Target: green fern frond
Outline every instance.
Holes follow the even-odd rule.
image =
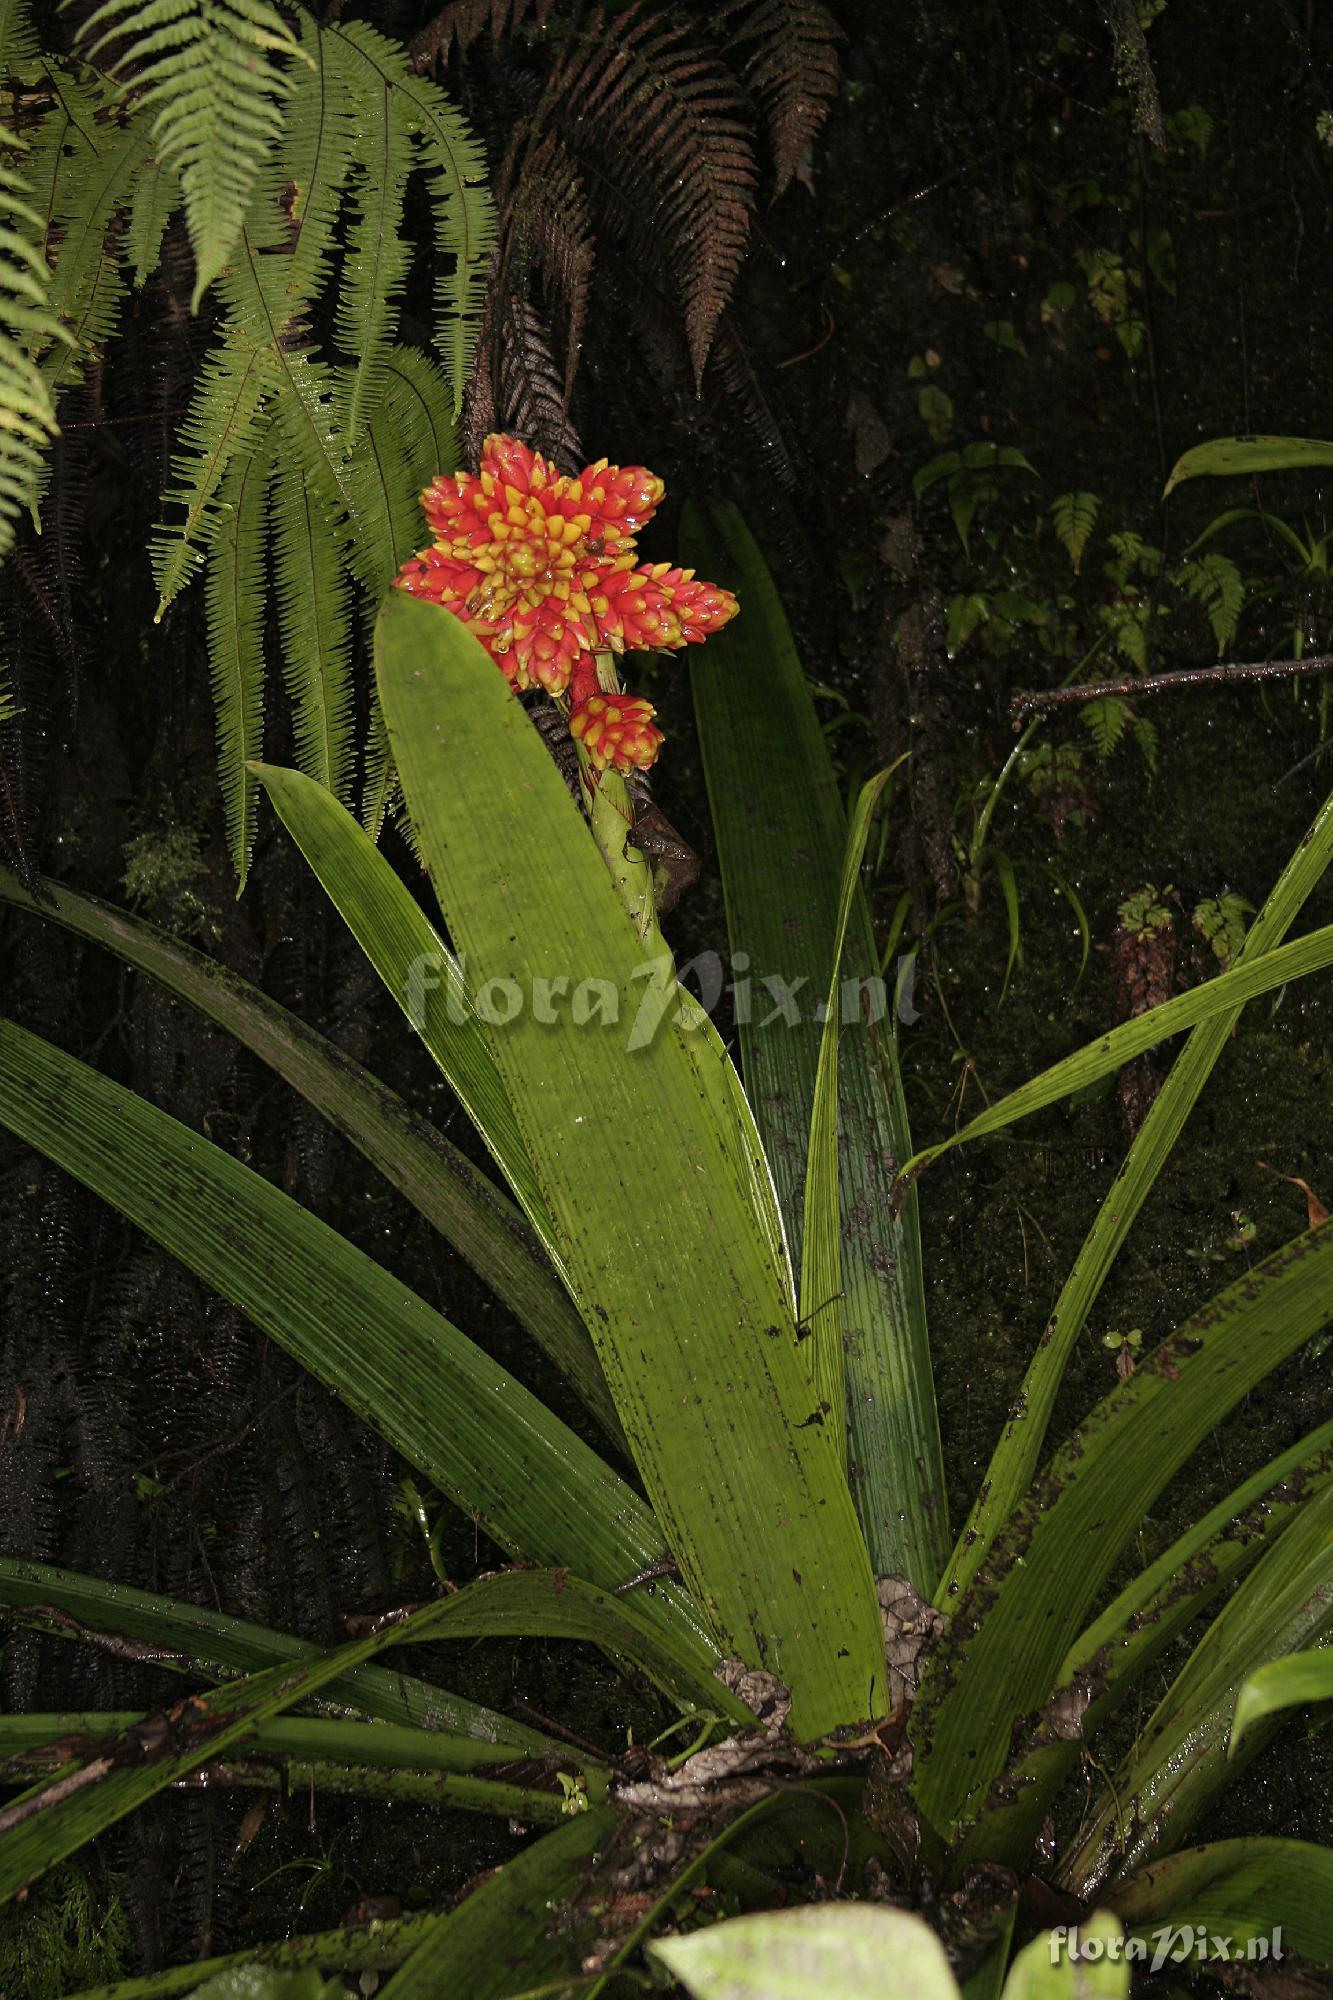
[[[412,245],[402,234],[404,196],[413,161],[413,129],[409,105],[382,67],[348,59],[344,49],[345,69],[356,103],[352,157],[354,170],[352,210],[335,323],[339,346],[358,361],[345,413],[346,443],[354,445],[385,384],[385,357],[397,327],[399,305],[412,255]]]
[[[1244,581],[1236,564],[1221,552],[1209,551],[1187,565],[1176,577],[1187,595],[1204,606],[1217,644],[1219,658],[1224,657],[1234,641],[1245,596]]]
[[[351,783],[352,725],[350,590],[341,547],[299,466],[291,456],[279,448],[272,460],[270,510],[274,541],[274,566],[284,678],[292,704],[299,768],[348,804]]]
[[[148,160],[134,189],[122,250],[123,262],[133,272],[133,287],[139,291],[158,267],[164,235],[171,216],[181,204],[182,194],[179,175],[159,156]]]
[[[295,239],[290,250],[289,288],[293,299],[308,302],[318,294],[327,279],[337,245],[335,231],[340,206],[351,170],[356,104],[341,44],[306,17],[302,32],[303,69],[295,76],[286,108],[286,132],[279,156],[275,188],[292,190],[290,222]]]
[[[1069,557],[1073,571],[1077,575],[1100,508],[1100,498],[1090,490],[1060,494],[1050,505],[1056,534]]]
[[[0,0],[0,76],[29,78],[41,57],[40,43],[31,21],[27,0]],[[10,138],[5,143],[14,143]]]
[[[419,488],[397,424],[383,406],[373,410],[358,444],[346,462],[345,477],[352,496],[353,535],[346,557],[350,568],[366,594],[368,612],[373,613],[403,563],[421,543],[422,529],[418,500]],[[338,370],[334,405],[341,417],[355,392],[355,370]]]
[[[207,287],[220,275],[234,249],[261,170],[283,128],[282,101],[290,86],[275,57],[298,55],[300,46],[279,13],[264,0],[105,0],[87,20],[80,39],[93,61],[116,49],[109,66],[129,96],[151,115],[153,139],[163,161],[179,176],[197,272],[191,309],[197,311]]]
[[[412,73],[404,50],[361,22],[346,22],[326,32],[345,46],[352,59],[399,96],[428,174],[433,209],[436,252],[441,261],[437,279],[435,344],[444,359],[453,390],[455,414],[461,404],[472,349],[481,320],[485,283],[495,239],[494,211],[486,184],[484,154],[461,116],[436,84]]]
[[[33,149],[34,203],[46,217],[48,242],[58,245],[48,296],[50,308],[67,332],[68,340],[44,349],[39,342],[33,348],[53,396],[80,380],[114,329],[125,293],[124,276],[106,245],[117,213],[129,205],[152,144],[146,120],[140,117],[118,125],[100,118],[106,102],[98,93],[81,88],[68,75],[49,73],[54,106],[44,119]]]
[[[151,555],[159,600],[155,618],[158,622],[180,591],[201,566],[220,529],[223,518],[220,494],[232,464],[253,446],[269,381],[268,355],[263,348],[224,342],[214,347],[206,359],[190,410],[178,433],[184,449],[172,465],[175,482],[163,497],[184,512],[179,527],[164,528],[155,538]]]
[[[1129,704],[1123,698],[1108,696],[1086,704],[1081,711],[1083,721],[1091,737],[1099,758],[1107,759],[1120,742],[1132,718]]]
[[[366,750],[365,773],[362,789],[361,823],[368,836],[377,843],[400,802],[401,794],[396,768],[392,758],[386,727],[377,693],[373,695]]]
[[[29,351],[35,342],[58,342],[65,338],[47,303],[50,272],[37,244],[43,221],[27,200],[26,183],[7,166],[0,166],[0,556],[12,546],[16,516],[35,511],[44,482],[45,448],[57,430],[53,398]],[[0,145],[15,146],[12,135],[0,128]],[[3,688],[0,684],[0,717],[3,711]]]
[[[246,765],[262,755],[265,670],[263,643],[265,614],[264,553],[267,478],[264,454],[254,450],[232,460],[220,494],[221,522],[207,571],[205,597],[212,688],[217,714],[219,765],[231,854],[240,889],[244,887],[254,843],[257,820],[257,784]]]
[[[454,472],[458,463],[458,449],[450,389],[439,367],[421,349],[397,345],[386,355],[384,406],[405,454],[413,493],[418,494],[438,472]]]

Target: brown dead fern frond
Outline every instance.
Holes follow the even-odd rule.
[[[733,0],[724,15],[728,28],[727,49],[741,55],[745,80],[763,107],[774,161],[774,197],[781,196],[801,169],[809,149],[823,124],[839,87],[838,43],[846,39],[841,28],[822,0]]]
[[[583,337],[595,256],[594,234],[586,191],[576,163],[558,134],[548,131],[523,159],[511,201],[507,204],[501,223],[502,259],[509,267],[511,290],[527,298],[533,273],[539,275],[547,308],[560,307],[566,357],[561,402],[567,410]]]
[[[552,75],[546,102],[572,153],[589,167],[589,195],[609,226],[623,232],[631,217],[641,255],[652,256],[656,237],[683,305],[686,335],[697,381],[701,375],[720,315],[731,296],[747,247],[757,176],[745,101],[731,72],[693,23],[640,2],[610,23],[600,11],[571,43]]]
[[[454,45],[463,53],[488,30],[493,44],[526,26],[545,29],[557,0],[449,0],[408,45],[414,67],[420,71],[447,60]]]
[[[564,472],[576,471],[582,462],[578,435],[568,415],[561,372],[556,363],[540,313],[528,300],[513,300],[501,337],[499,363],[499,389],[495,412],[498,427],[539,451]]]

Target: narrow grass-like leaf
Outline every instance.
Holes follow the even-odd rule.
[[[978,1816],[1010,1750],[1013,1718],[1045,1703],[1082,1619],[1132,1532],[1167,1482],[1229,1410],[1333,1315],[1333,1224],[1326,1224],[1275,1253],[1188,1320],[1099,1405],[1052,1460],[996,1544],[926,1666],[911,1724],[918,1751],[914,1786],[921,1809],[941,1832]],[[1280,1555],[1294,1529],[1290,1526],[1267,1561]]]
[[[814,1090],[804,1201],[800,1295],[801,1322],[808,1336],[811,1370],[822,1404],[827,1407],[829,1428],[844,1456],[846,1443],[846,1374],[842,1301],[842,1243],[838,1133],[842,955],[871,823],[891,772],[884,770],[862,788],[852,820],[844,863]]]
[[[1102,1794],[1090,1825],[1084,1825],[1076,1850],[1061,1862],[1061,1881],[1082,1899],[1163,1851],[1179,1845],[1220,1788],[1257,1753],[1275,1725],[1275,1714],[1251,1727],[1243,1752],[1230,1763],[1227,1748],[1239,1685],[1258,1667],[1321,1641],[1333,1628],[1333,1487],[1326,1486],[1310,1500],[1212,1621]]]
[[[1064,1058],[983,1111],[947,1139],[917,1152],[905,1165],[904,1175],[917,1175],[954,1146],[988,1136],[1116,1072],[1131,1059],[1183,1029],[1213,1022],[1221,1014],[1234,1015],[1248,1000],[1333,964],[1333,928],[1331,924],[1221,972],[1198,987],[1149,1009]]]
[[[1234,1007],[1195,1028],[1176,1059],[1093,1222],[1047,1324],[975,1502],[936,1593],[937,1605],[950,1606],[985,1565],[993,1540],[1025,1492],[1035,1472],[1064,1370],[1106,1277],[1238,1019],[1240,1010]],[[1275,951],[1333,858],[1333,797],[1329,795],[1244,938],[1233,972]]]
[[[566,1923],[553,1922],[554,1912],[566,1911],[589,1876],[597,1856],[611,1847],[621,1823],[614,1811],[592,1809],[522,1851],[480,1885],[454,1911],[437,1919],[413,1954],[381,1990],[381,2000],[438,2000],[444,1994],[466,1996],[468,2000],[498,2000],[578,1969],[577,1936]]]
[[[1333,1849],[1312,1842],[1268,1837],[1251,1837],[1222,1841],[1182,1851],[1151,1863],[1107,1892],[1107,1899],[1134,1937],[1159,1940],[1162,1929],[1190,1925],[1190,1935],[1222,1936],[1245,1948],[1251,1965],[1277,1957],[1271,1946],[1279,1929],[1284,1952],[1295,1952],[1316,1965],[1333,1966]]]
[[[1248,477],[1261,472],[1309,470],[1333,465],[1333,443],[1313,438],[1274,435],[1220,437],[1190,449],[1176,461],[1164,490],[1164,497],[1185,481],[1201,476]]]
[[[143,1101],[11,1023],[0,1023],[0,1120],[103,1196],[218,1289],[370,1422],[508,1550],[533,1561],[568,1565],[596,1585],[612,1590],[668,1553],[660,1528],[635,1494],[543,1406],[420,1298],[261,1177]],[[712,1697],[715,1649],[703,1635],[698,1612],[681,1590],[666,1584],[645,1601],[644,1611],[680,1651],[680,1688]]]
[[[55,921],[118,954],[233,1034],[344,1134],[463,1256],[532,1335],[611,1438],[621,1443],[619,1422],[582,1321],[520,1213],[446,1138],[387,1087],[314,1030],[226,968],[125,912],[44,880],[34,894],[0,868],[0,899]]]
[[[0,1602],[37,1628],[92,1641],[100,1632],[130,1638],[155,1647],[162,1667],[216,1678],[223,1672],[249,1673],[280,1663],[304,1664],[319,1656],[320,1649],[310,1643],[212,1609],[16,1557],[0,1556]],[[558,1754],[563,1747],[528,1726],[397,1670],[365,1665],[350,1669],[323,1686],[320,1702],[387,1723],[456,1732],[481,1743],[504,1748],[511,1756]]]
[[[1053,1694],[1027,1745],[1009,1764],[995,1797],[962,1849],[1016,1867],[1030,1856],[1042,1821],[1091,1736],[1170,1643],[1272,1546],[1312,1496],[1333,1480],[1333,1423],[1328,1423],[1263,1468],[1207,1513],[1125,1588],[1073,1644],[1060,1667]],[[1049,1722],[1063,1712],[1069,1723],[1057,1730]]]
[[[738,591],[742,615],[691,656],[691,672],[739,994],[738,1029],[748,1094],[774,1176],[787,1238],[800,1264],[805,1170],[821,1035],[812,1003],[828,983],[847,830],[842,802],[814,705],[772,577],[738,510],[719,506],[701,518],[687,509],[683,537],[686,559]],[[857,1025],[843,1032],[839,1053],[841,1280],[847,1378],[848,1474],[876,1573],[907,1576],[922,1593],[933,1591],[947,1552],[947,1515],[913,1190],[895,1221],[889,1199],[895,1171],[911,1150],[892,1026],[863,898],[856,896],[847,937],[841,998]]]
[[[724,1651],[773,1670],[793,1690],[793,1730],[807,1739],[882,1704],[882,1630],[868,1562],[833,1441],[826,1436],[802,1358],[784,1273],[729,1152],[733,1133],[700,1090],[671,1007],[655,1034],[639,1034],[644,1007],[675,991],[669,967],[648,960],[595,845],[533,725],[471,633],[436,607],[391,592],[377,624],[377,676],[392,748],[410,811],[450,933],[484,994],[502,981],[509,1023],[492,1033],[493,1054],[566,1256],[573,1293],[588,1326],[659,1522]],[[583,974],[602,982],[602,1017],[578,1021],[575,1007],[550,1004]]]
[[[264,560],[266,469],[262,458],[249,453],[234,459],[222,487],[219,503],[222,519],[205,586],[211,681],[217,718],[219,768],[232,862],[242,890],[246,881],[257,828],[257,783],[249,766],[262,750],[265,679],[264,638]]]
[[[1227,1755],[1235,1757],[1247,1732],[1257,1722],[1288,1707],[1333,1701],[1333,1651],[1326,1648],[1273,1660],[1251,1672],[1242,1684],[1236,1703]]]

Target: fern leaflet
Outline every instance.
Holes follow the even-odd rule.
[[[298,767],[346,804],[350,795],[352,738],[349,589],[340,546],[296,461],[281,448],[273,456],[271,472],[271,516],[274,535],[274,572],[282,645],[283,675],[293,705]]]
[[[0,165],[0,554],[7,553],[13,542],[15,518],[25,511],[35,511],[44,478],[44,450],[56,430],[54,400],[29,351],[33,342],[67,339],[47,305],[49,269],[35,239],[43,221],[26,199],[27,186],[12,169]],[[14,137],[0,128],[0,144],[15,145]]]

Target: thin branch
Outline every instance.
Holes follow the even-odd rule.
[[[1224,663],[1210,668],[1188,669],[1158,675],[1088,683],[1045,690],[1016,690],[1010,702],[1015,730],[1035,711],[1082,704],[1107,697],[1139,698],[1189,687],[1231,685],[1313,675],[1333,671],[1333,654],[1318,654],[1290,660],[1244,663]]]

